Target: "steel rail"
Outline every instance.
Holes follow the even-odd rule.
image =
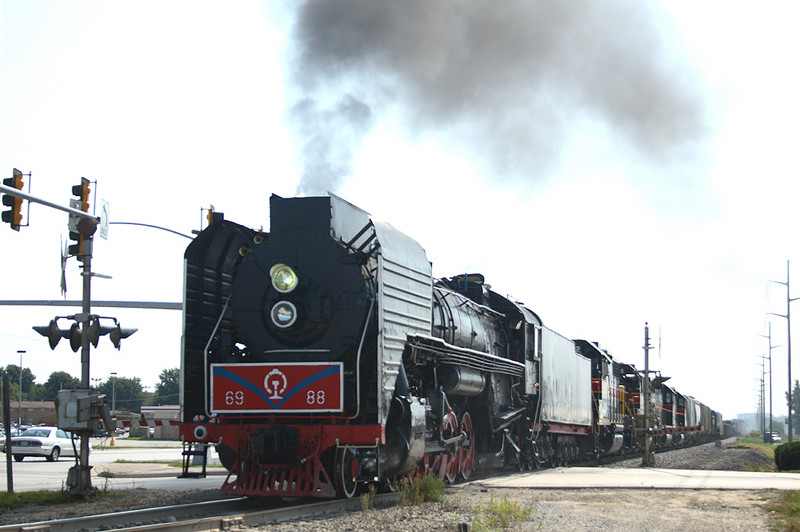
[[[168,530],[172,532],[181,531],[195,531],[228,530],[235,527],[252,526],[303,518],[341,515],[342,511],[355,511],[363,509],[360,498],[331,500],[287,505],[285,501],[275,500],[281,507],[264,509],[265,499],[240,498],[209,501],[200,503],[134,510],[73,518],[0,526],[0,531],[19,532],[35,530],[39,532],[73,532],[89,530],[117,530],[140,531]],[[397,492],[374,496],[374,506],[383,507],[396,503],[401,496]]]

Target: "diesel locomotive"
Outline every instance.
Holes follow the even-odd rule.
[[[516,301],[494,292],[479,273],[434,280],[430,263],[419,243],[337,196],[288,198],[270,197],[270,232],[251,229],[224,219],[219,213],[186,249],[181,374],[181,435],[185,446],[214,445],[228,474],[221,491],[248,496],[353,497],[367,482],[393,486],[406,475],[432,472],[449,482],[469,478],[477,468],[514,467],[529,469],[637,449],[646,436],[657,445],[675,445],[720,434],[722,417],[695,400],[663,385],[653,393],[652,420],[643,420],[642,374],[631,365],[620,363],[595,342],[567,339],[544,326],[539,316]]]

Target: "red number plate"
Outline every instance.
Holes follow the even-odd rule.
[[[271,364],[256,363],[252,364],[211,364],[212,377],[211,382],[212,412],[227,413],[302,412],[337,412],[342,411],[343,382],[341,376],[343,363],[297,363]]]

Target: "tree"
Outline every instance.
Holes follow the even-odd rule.
[[[108,397],[109,408],[124,409],[138,413],[144,401],[145,397],[141,383],[141,380],[137,377],[132,378],[120,377],[111,377],[96,388]]]
[[[42,388],[40,396],[40,400],[50,401],[56,398],[59,390],[64,389],[77,389],[80,385],[80,380],[63,371],[58,371],[50,374],[49,379],[40,387]]]
[[[180,372],[179,368],[164,369],[159,376],[160,382],[156,384],[154,394],[150,401],[152,405],[178,404],[179,398],[179,390],[180,386],[179,381]]]
[[[19,398],[20,366],[11,364],[0,370],[0,378],[7,374],[9,378],[9,390],[11,393],[11,398]],[[35,387],[35,377],[29,368],[23,368],[22,373],[22,396],[23,400],[30,400],[36,396],[31,394]]]

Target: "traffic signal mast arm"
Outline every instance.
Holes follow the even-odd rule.
[[[52,202],[33,196],[15,188],[0,184],[0,192],[26,200],[30,202],[40,204],[75,215],[88,219],[96,223],[100,224],[100,218],[81,210],[56,204]]]

